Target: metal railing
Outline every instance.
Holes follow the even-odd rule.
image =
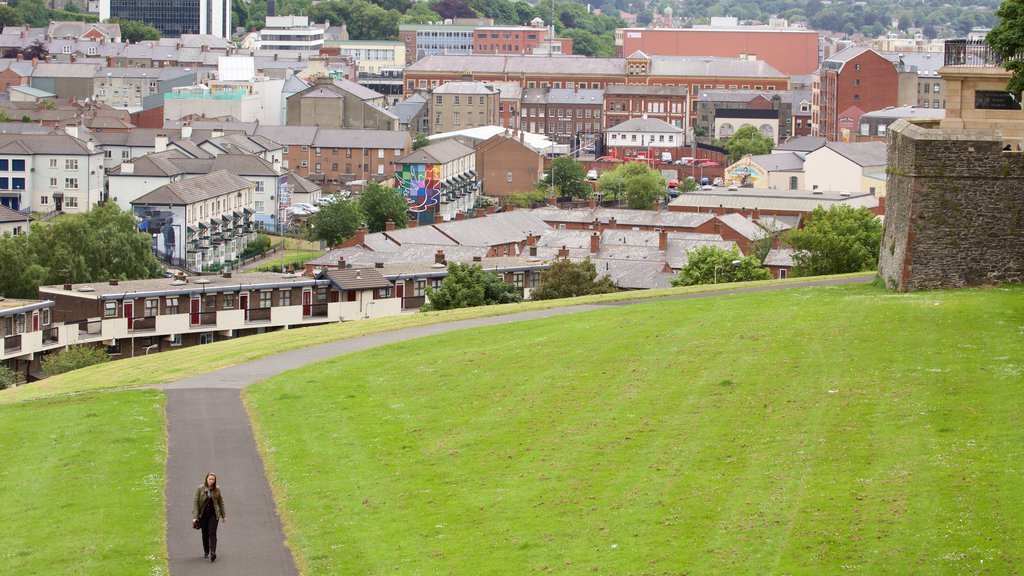
[[[45,345],[55,344],[59,342],[59,327],[53,326],[54,327],[44,328],[42,332],[42,343]]]
[[[309,306],[309,313],[306,317],[326,317],[328,313],[328,304],[313,304]]]
[[[79,339],[86,339],[92,337],[97,337],[102,335],[102,320],[83,320],[78,322]]]
[[[147,331],[152,331],[156,329],[156,316],[144,316],[142,317],[136,317],[132,319],[132,332]]]
[[[1005,59],[982,40],[954,39],[945,41],[944,65],[950,67],[1001,67]],[[1024,58],[1024,54],[1019,54],[1008,60],[1016,60]]]
[[[190,313],[190,326],[203,326],[216,325],[217,321],[217,312],[202,312],[198,313]]]
[[[246,322],[254,322],[271,321],[271,308],[251,308],[246,311]]]

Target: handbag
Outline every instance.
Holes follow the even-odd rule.
[[[195,518],[192,522],[192,528],[196,530],[200,530],[200,520]]]

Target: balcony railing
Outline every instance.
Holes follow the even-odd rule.
[[[328,314],[328,304],[313,304],[309,306],[309,313],[304,316],[311,317],[326,317]]]
[[[98,337],[102,335],[102,320],[83,320],[78,323],[79,339],[87,339],[93,337]]]
[[[136,332],[145,331],[152,331],[156,329],[156,316],[144,316],[142,317],[136,317],[132,319],[132,331]]]
[[[57,344],[59,341],[59,328],[56,326],[52,326],[54,327],[44,328],[42,332],[42,343],[45,345]]]
[[[22,344],[22,334],[17,334],[15,335],[7,336],[3,338],[4,345],[3,352],[16,352],[21,350]]]
[[[944,65],[948,67],[1001,67],[1005,59],[997,53],[987,44],[982,40],[953,39],[945,41]],[[1010,60],[1024,59],[1024,54],[1019,54]]]
[[[200,313],[190,313],[190,326],[197,326],[202,325],[204,326],[217,325],[217,312],[202,312]]]

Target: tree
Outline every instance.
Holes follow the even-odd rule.
[[[473,18],[478,15],[464,3],[459,0],[439,0],[430,5],[431,10],[438,14],[444,19],[467,18]]]
[[[422,133],[417,133],[414,138],[412,144],[413,150],[417,150],[430,144],[431,143],[429,139],[426,134]],[[421,3],[416,5],[422,5]]]
[[[770,153],[774,145],[773,140],[770,138],[761,134],[757,128],[753,126],[744,126],[735,132],[733,136],[725,143],[725,148],[729,149],[729,160],[731,163],[737,161],[747,154],[753,155],[766,154]]]
[[[110,361],[110,357],[104,348],[97,346],[71,346],[55,354],[46,354],[39,363],[44,374],[51,376],[68,372],[85,367]]]
[[[438,289],[426,287],[428,302],[421,307],[421,311],[429,311],[521,302],[522,298],[519,288],[504,282],[495,272],[484,271],[480,265],[451,263],[448,266],[448,274]]]
[[[826,210],[820,206],[806,215],[804,228],[789,231],[788,242],[794,249],[794,261],[793,276],[808,276],[834,274],[873,270],[877,267],[882,229],[881,221],[864,207],[856,208],[846,205],[836,205]]]
[[[985,41],[1004,61],[1003,66],[1013,74],[1007,86],[1008,91],[1019,96],[1024,90],[1024,58],[1020,58],[1024,51],[1024,0],[1004,0],[996,13],[999,19],[998,23],[987,35]]]
[[[538,185],[538,189],[550,189],[553,173],[553,179],[555,191],[558,195],[584,199],[590,196],[592,189],[586,180],[585,168],[571,156],[562,156],[552,160],[544,177]]]
[[[64,5],[64,10],[70,12],[74,12],[76,13],[81,12],[81,9],[77,3],[72,0],[68,0]]]
[[[598,278],[595,266],[588,257],[581,262],[576,263],[566,259],[557,260],[551,264],[550,269],[542,274],[540,284],[531,291],[530,300],[545,300],[615,292],[618,288],[607,274]]]
[[[307,234],[310,239],[323,241],[329,246],[336,246],[355,234],[362,222],[363,216],[358,203],[352,200],[337,200],[322,207],[319,211],[308,218],[309,228]]]
[[[427,3],[423,2],[415,2],[410,9],[405,12],[402,17],[402,23],[413,24],[422,24],[440,22],[442,19],[439,14],[430,9]]]
[[[523,208],[529,208],[537,204],[542,204],[547,196],[547,190],[535,189],[537,190],[514,193],[508,196],[505,203],[514,205]]]
[[[122,39],[131,43],[135,43],[160,39],[161,35],[160,31],[153,27],[147,25],[143,22],[123,19],[119,18],[111,18],[106,21],[109,23],[116,23],[120,25]]]
[[[20,25],[22,21],[21,17],[17,11],[7,5],[0,5],[0,27],[15,26]]]
[[[616,199],[626,197],[629,208],[636,209],[652,209],[655,202],[666,194],[667,184],[664,178],[645,163],[637,162],[631,162],[620,165],[601,175],[597,182],[597,188],[606,196]]]
[[[688,262],[676,278],[670,278],[670,283],[674,286],[684,286],[704,284],[739,282],[771,279],[771,274],[769,270],[761,267],[761,261],[754,256],[743,256],[737,247],[726,249],[716,246],[705,245],[688,252]]]
[[[404,228],[408,226],[409,217],[408,212],[408,202],[402,194],[394,189],[385,187],[372,181],[361,194],[359,200],[359,207],[366,221],[369,232],[377,232],[385,230],[387,221],[393,221],[397,228]]]
[[[46,27],[49,22],[50,11],[46,4],[41,0],[18,0],[17,3],[10,2],[9,5],[13,6],[22,22],[33,27]]]
[[[11,297],[34,298],[40,285],[61,283],[68,281],[75,283],[103,281],[114,279],[126,280],[157,277],[162,268],[151,252],[151,235],[139,231],[135,217],[130,211],[121,211],[113,202],[100,207],[94,207],[87,213],[73,215],[48,226],[34,224],[29,235],[0,237],[0,271],[0,294]]]
[[[0,365],[0,391],[17,385],[19,381],[19,378],[17,373],[6,366]]]

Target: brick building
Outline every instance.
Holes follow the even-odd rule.
[[[493,19],[476,18],[472,19],[456,19],[452,22],[432,24],[399,24],[399,41],[406,46],[405,57],[405,65],[411,64],[426,56],[435,55],[467,55],[473,52],[474,32],[478,27],[493,25]]]
[[[521,106],[521,123],[523,128],[531,133],[542,134],[559,143],[578,147],[594,140],[602,131],[602,114],[604,106],[604,92],[598,89],[560,88],[528,88],[523,91]]]
[[[660,158],[662,153],[668,153],[674,158],[679,158],[684,150],[689,151],[685,146],[685,132],[680,128],[652,118],[635,118],[608,128],[605,134],[604,147],[611,153],[620,158]]]
[[[696,117],[694,125],[708,135],[713,135],[716,122],[716,111],[721,110],[778,110],[779,131],[776,138],[780,141],[786,141],[790,136],[810,135],[810,125],[812,94],[810,90],[762,91],[742,90],[701,90],[696,99]]]
[[[812,134],[823,136],[832,141],[847,139],[856,130],[863,112],[898,105],[900,76],[895,64],[877,52],[863,47],[851,47],[824,61],[812,80]]]
[[[690,100],[689,88],[685,86],[674,86],[628,84],[608,86],[605,90],[604,129],[627,120],[644,116],[661,120],[671,125],[685,129],[689,124],[687,120]]]
[[[498,134],[476,146],[476,170],[479,175],[484,195],[498,198],[503,203],[506,198],[513,193],[531,191],[544,173],[543,156],[524,142],[522,132],[514,133]]]
[[[487,26],[474,29],[472,54],[509,54],[520,55],[543,54],[572,54],[572,38],[554,38],[550,30],[540,18],[536,18],[529,26]]]
[[[667,28],[660,29],[632,28],[617,29],[615,33],[616,55],[621,56],[641,51],[651,55],[668,56],[707,56],[727,58],[753,58],[764,61],[785,74],[808,74],[814,72],[818,66],[818,33],[812,30],[761,26],[738,26],[726,28],[714,28],[697,26],[689,29]]]

